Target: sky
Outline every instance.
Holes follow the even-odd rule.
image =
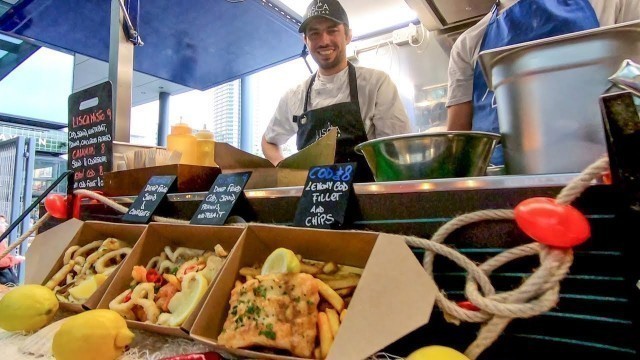
[[[72,90],[73,72],[73,56],[45,48],[41,48],[22,63],[17,71],[13,71],[0,82],[0,113],[10,114],[67,124],[67,102]]]

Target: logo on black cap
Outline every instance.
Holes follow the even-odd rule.
[[[336,0],[313,0],[308,6],[304,20],[299,29],[300,34],[301,33],[305,32],[307,26],[311,18],[318,16],[321,16],[346,25],[348,28],[349,24],[347,15],[341,4]]]

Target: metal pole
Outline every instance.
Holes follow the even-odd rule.
[[[126,37],[123,30],[123,13],[121,9],[119,0],[111,0],[110,36],[109,53],[109,78],[113,87],[113,105],[115,141],[130,143],[130,123],[132,100],[133,53],[134,51],[134,46]]]
[[[251,106],[253,99],[250,91],[251,77],[242,77],[240,82],[241,90],[241,113],[240,126],[241,134],[240,148],[246,152],[253,153],[252,148],[254,146],[253,141],[253,125],[252,120],[255,119],[255,115],[254,106]]]
[[[27,148],[24,154],[26,158],[24,193],[24,199],[23,204],[31,203],[33,183],[33,177],[35,162],[35,138],[27,138]],[[18,269],[18,273],[19,283],[24,283],[25,271],[25,263],[20,263]],[[26,216],[22,221],[22,233],[24,233],[31,227],[30,220],[30,216]],[[25,256],[28,248],[28,241],[21,244],[19,250],[19,255]]]
[[[159,115],[158,122],[157,145],[160,146],[166,146],[166,142],[167,136],[169,132],[169,114],[170,94],[166,92],[159,92]]]
[[[11,201],[11,221],[12,225],[20,216],[22,200],[21,198],[22,190],[21,185],[24,183],[22,182],[24,165],[24,147],[25,139],[22,135],[15,138],[16,144],[16,156],[14,162],[13,185]],[[9,234],[9,246],[17,239],[17,230],[9,228],[7,231],[12,230]]]

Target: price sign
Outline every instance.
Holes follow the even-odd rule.
[[[108,81],[72,94],[68,97],[68,169],[74,170],[73,183],[73,189],[83,189],[92,190],[101,189],[104,184],[104,173],[112,170],[113,158],[112,150],[113,136],[112,91],[112,84]]]
[[[218,176],[194,215],[190,222],[191,224],[206,225],[220,225],[224,224],[235,203],[242,195],[244,189],[251,175],[251,172],[238,172],[240,173],[220,174]]]
[[[354,176],[355,174],[356,163],[344,163],[331,165],[314,167],[310,169],[296,213],[294,221],[295,226],[303,227],[322,228],[326,229],[338,227],[343,223]]]
[[[137,223],[148,223],[151,217],[158,206],[172,187],[176,179],[176,176],[172,175],[170,176],[153,176],[147,183],[123,217],[122,220],[126,222]]]

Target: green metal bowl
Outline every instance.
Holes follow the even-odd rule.
[[[486,171],[492,151],[500,138],[498,134],[474,131],[450,131],[446,132],[418,133],[399,135],[380,138],[361,143],[354,148],[357,152],[364,155],[372,171],[376,181],[393,181],[444,178],[483,176]]]

